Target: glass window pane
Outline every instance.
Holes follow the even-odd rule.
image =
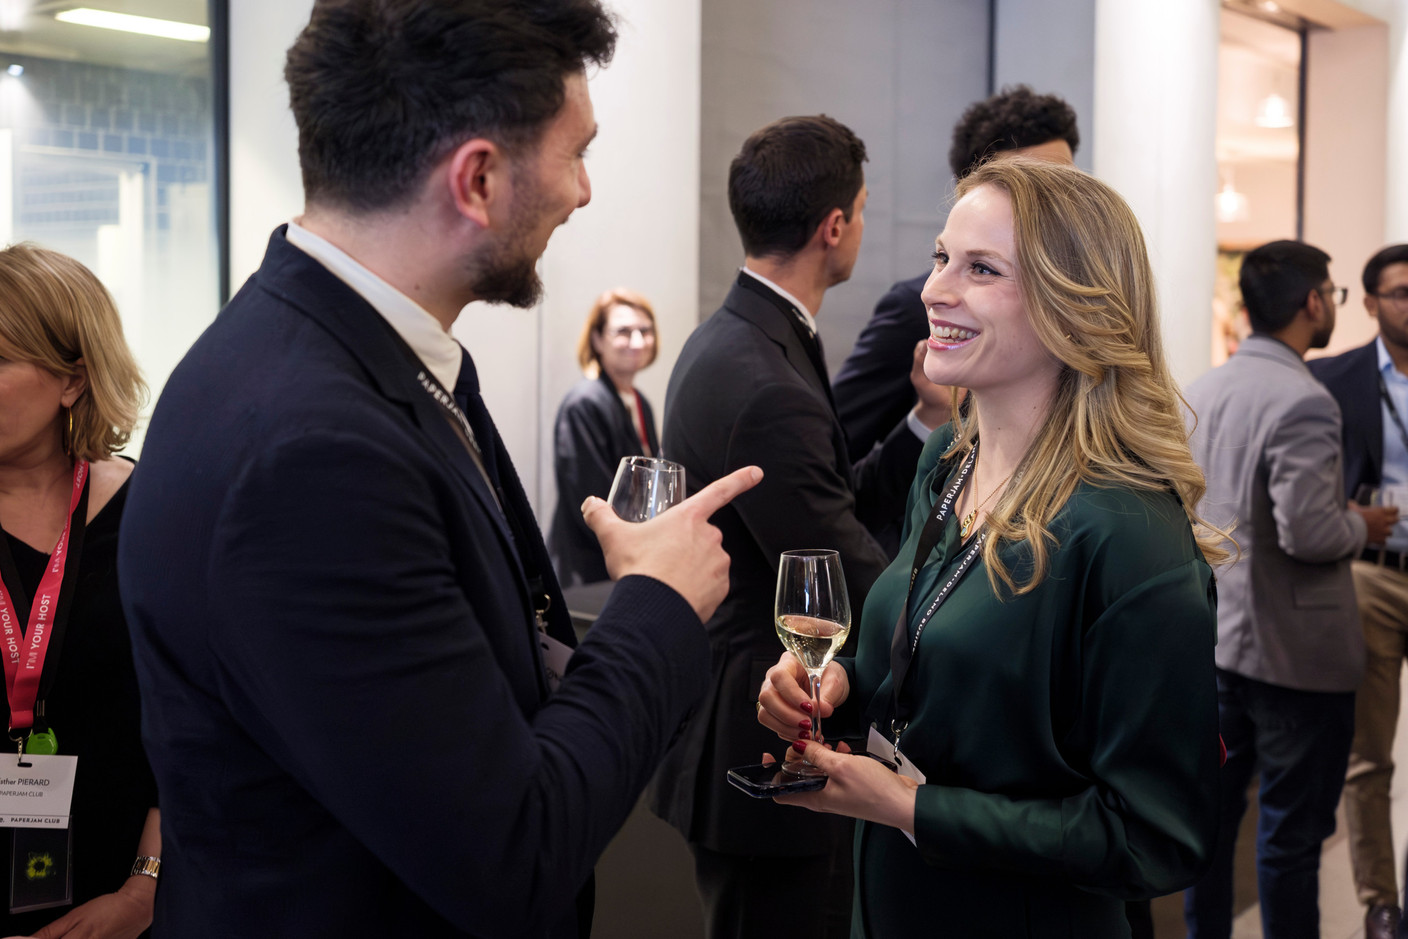
[[[91,16],[75,5],[0,0],[0,242],[31,241],[74,256],[92,269],[114,295],[130,342],[156,397],[170,371],[218,309],[218,243],[215,218],[215,159],[211,53],[205,0],[104,0],[102,12],[120,11],[126,18]],[[157,33],[180,32],[186,27],[187,39]],[[140,426],[130,453],[140,446]]]

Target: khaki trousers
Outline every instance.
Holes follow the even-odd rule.
[[[1353,875],[1358,897],[1362,904],[1400,904],[1390,820],[1390,787],[1393,770],[1392,750],[1400,704],[1400,679],[1403,662],[1408,651],[1408,573],[1356,559],[1352,566],[1367,654],[1366,677],[1356,696],[1355,733],[1350,755],[1344,795]]]

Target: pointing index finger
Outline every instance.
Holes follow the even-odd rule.
[[[739,469],[715,481],[688,499],[685,504],[690,504],[697,508],[706,519],[737,496],[750,489],[762,479],[763,471],[756,466],[748,466]]]

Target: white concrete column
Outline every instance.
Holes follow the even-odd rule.
[[[1186,384],[1210,366],[1210,339],[1216,243],[1213,196],[1216,190],[1215,134],[1219,28],[1218,0],[1183,0],[1174,4],[1133,3],[1128,0],[1097,0],[1093,172],[1121,192],[1139,217],[1148,243],[1158,289],[1166,350],[1176,381]]]

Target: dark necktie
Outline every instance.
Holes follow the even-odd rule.
[[[461,347],[462,361],[458,379],[453,392],[454,399],[464,413],[472,431],[487,473],[496,492],[501,489],[495,429],[481,395],[477,371],[469,352]]]

